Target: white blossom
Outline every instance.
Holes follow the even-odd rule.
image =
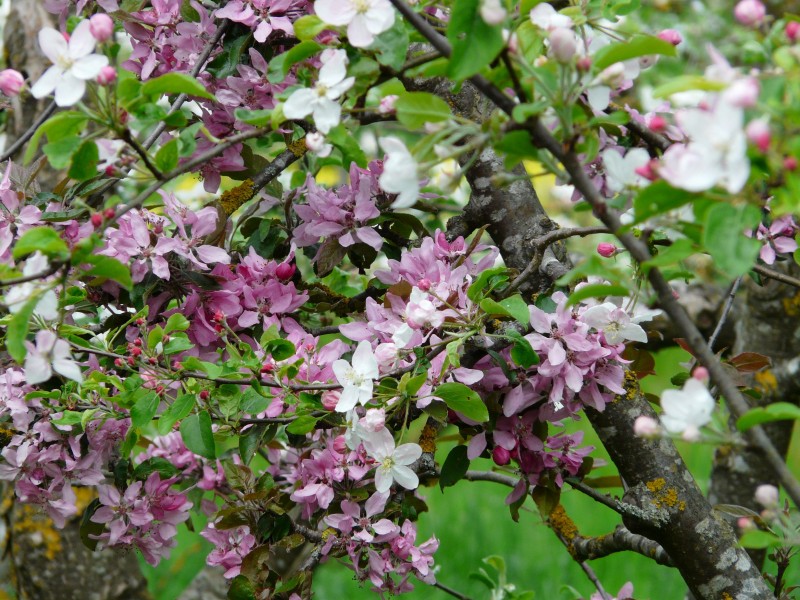
[[[697,439],[699,435],[699,428],[710,422],[715,403],[713,398],[704,384],[695,378],[689,378],[680,391],[672,389],[664,391],[661,397],[661,407],[663,411],[661,420],[668,433],[682,433],[685,439]]]
[[[94,79],[98,76],[102,68],[108,65],[108,58],[102,55],[93,54],[97,41],[91,33],[89,20],[84,20],[75,28],[68,43],[61,33],[52,28],[43,28],[39,33],[39,43],[44,54],[53,63],[31,89],[31,94],[36,98],[42,98],[55,91],[55,103],[62,107],[74,105],[83,97],[86,87],[86,81]]]
[[[355,77],[346,77],[347,56],[344,50],[325,51],[321,58],[323,64],[319,72],[319,79],[313,88],[302,88],[294,91],[283,106],[284,115],[289,119],[301,119],[312,113],[317,129],[325,135],[340,122],[341,112],[341,106],[336,100],[353,85]]]
[[[373,380],[377,379],[379,375],[378,363],[369,342],[365,340],[360,342],[353,355],[352,364],[342,359],[335,360],[332,367],[337,380],[343,387],[341,395],[335,409],[338,412],[347,412],[351,410],[359,403],[364,405],[372,398],[373,386]]]
[[[347,25],[347,33],[348,39],[352,46],[362,48],[369,46],[377,35],[391,28],[394,23],[395,17],[394,9],[388,0],[317,0],[314,6],[316,14],[323,22],[337,26]]]
[[[618,192],[628,188],[638,188],[648,185],[648,180],[635,171],[648,164],[650,160],[648,152],[641,148],[635,148],[628,151],[623,158],[616,150],[610,148],[601,153],[606,172],[606,185],[611,192]]]
[[[363,444],[369,455],[378,462],[375,475],[375,488],[380,493],[387,492],[395,481],[403,487],[410,490],[416,489],[419,484],[418,476],[407,466],[412,464],[422,456],[422,449],[418,444],[410,443],[395,447],[394,439],[389,429],[383,428],[373,432],[362,433]]]
[[[384,169],[379,179],[380,186],[385,192],[399,195],[392,204],[391,208],[408,208],[414,205],[419,195],[420,184],[417,172],[417,164],[413,157],[402,141],[395,137],[386,137],[379,140],[381,147],[385,150],[387,157],[384,163]]]
[[[615,345],[627,340],[647,342],[647,335],[643,328],[632,320],[630,316],[622,309],[611,303],[606,303],[588,308],[581,316],[581,320],[595,329],[604,333],[606,341],[611,345]]]
[[[19,312],[31,298],[39,294],[39,299],[34,309],[33,314],[45,320],[51,321],[58,318],[58,299],[56,293],[50,288],[42,292],[42,281],[29,281],[9,288],[4,300],[12,314]],[[49,261],[41,252],[37,251],[27,259],[22,273],[24,277],[28,277],[48,272],[49,268]]]
[[[36,333],[36,346],[26,341],[26,346],[28,350],[24,365],[26,381],[31,385],[45,382],[51,378],[54,371],[63,376],[81,383],[83,379],[80,368],[72,358],[69,345],[65,340],[59,339],[54,332],[47,330],[42,330]]]

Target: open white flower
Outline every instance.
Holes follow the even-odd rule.
[[[581,317],[582,321],[599,331],[602,331],[608,344],[615,345],[625,340],[630,340],[642,342],[647,342],[647,335],[643,328],[639,325],[622,309],[611,303],[606,303],[588,308]]]
[[[606,182],[608,189],[612,192],[618,192],[626,189],[643,187],[649,184],[648,180],[636,172],[638,168],[643,167],[649,163],[650,157],[647,151],[641,148],[635,148],[628,151],[623,158],[615,149],[607,149],[601,154],[607,177]]]
[[[395,137],[386,137],[379,140],[381,146],[387,155],[384,165],[384,169],[379,179],[380,186],[385,192],[399,195],[392,204],[391,208],[408,208],[414,205],[419,195],[420,184],[417,172],[417,164],[413,157],[402,141]]]
[[[375,475],[375,482],[376,490],[380,493],[387,492],[395,481],[403,487],[410,490],[416,489],[419,484],[418,476],[407,466],[412,464],[422,456],[422,449],[418,444],[410,443],[395,447],[394,439],[389,429],[383,428],[362,436],[363,444],[369,455],[379,463]]]
[[[56,293],[51,289],[41,292],[42,281],[36,280],[23,283],[9,288],[4,300],[12,314],[16,313],[22,309],[29,300],[38,294],[39,299],[34,310],[33,314],[45,320],[51,321],[58,318],[58,299]],[[49,269],[49,262],[46,256],[37,250],[26,261],[22,273],[24,277],[28,277],[43,273],[47,273]]]
[[[340,122],[341,112],[341,106],[336,100],[353,85],[355,77],[346,77],[347,56],[344,50],[325,51],[321,58],[323,64],[319,72],[319,79],[313,88],[304,88],[294,91],[283,106],[284,115],[289,119],[301,119],[312,113],[317,129],[325,135]]]
[[[83,379],[80,367],[72,358],[69,345],[65,340],[59,339],[54,332],[47,330],[41,330],[36,335],[36,345],[26,342],[28,353],[26,357],[24,366],[26,382],[31,385],[41,383],[50,379],[54,371],[63,376],[81,383]]]
[[[354,408],[358,403],[364,405],[372,398],[373,386],[373,380],[379,376],[378,362],[368,341],[362,340],[353,355],[352,364],[342,359],[335,360],[332,367],[337,380],[343,387],[340,398],[335,408],[337,412],[347,412]]]
[[[395,19],[394,9],[388,0],[317,0],[314,6],[316,14],[324,22],[332,25],[341,26],[347,25],[347,38],[354,47],[364,48],[370,45],[376,36],[391,28]]]
[[[661,420],[668,433],[683,433],[683,437],[688,440],[695,440],[699,438],[699,428],[710,422],[715,403],[713,398],[704,384],[695,378],[689,378],[681,390],[665,390],[661,397],[661,407],[663,411]]]
[[[93,54],[96,44],[96,40],[90,30],[89,20],[84,20],[75,28],[68,43],[61,33],[52,28],[43,28],[39,33],[39,43],[44,54],[53,64],[40,78],[31,89],[31,94],[36,98],[42,98],[55,91],[55,102],[59,107],[71,106],[80,100],[85,92],[87,80],[92,80],[98,76],[102,68],[108,65],[108,58],[102,55]]]

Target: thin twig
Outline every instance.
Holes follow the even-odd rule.
[[[710,337],[709,336],[708,345],[709,349],[713,350],[716,341],[731,310],[737,292],[742,281],[742,276],[739,276],[732,285],[721,314],[716,326]]]
[[[49,105],[48,105],[36,121],[9,147],[0,158],[0,162],[5,161],[18,151],[27,141],[31,139],[41,125],[55,112],[56,108],[55,102],[53,102]]]
[[[754,265],[752,268],[753,271],[765,277],[800,288],[800,279],[799,279],[760,265]]]
[[[24,276],[3,281],[0,281],[0,288],[10,286],[21,284],[47,277],[57,272],[61,267],[63,263],[54,263],[46,270],[36,274]]]
[[[447,586],[438,581],[433,584],[433,586],[450,595],[460,600],[471,600],[470,597]]]

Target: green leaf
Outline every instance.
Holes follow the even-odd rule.
[[[698,194],[674,188],[665,181],[656,181],[639,192],[633,203],[635,218],[634,224],[641,223],[654,216],[662,214],[691,202],[699,197]]]
[[[255,589],[253,585],[245,575],[238,575],[232,579],[227,595],[228,600],[256,600]]]
[[[439,485],[442,492],[447,487],[453,486],[464,477],[469,467],[470,461],[467,455],[468,449],[466,445],[460,445],[454,447],[450,452],[442,465]]]
[[[189,415],[195,406],[196,398],[194,394],[184,394],[177,397],[173,403],[162,413],[158,420],[157,429],[160,435],[165,435],[171,431],[174,424]]]
[[[234,111],[236,119],[245,123],[258,127],[262,127],[270,124],[273,110],[269,109],[249,110],[246,109],[238,108]]]
[[[223,79],[237,73],[237,68],[241,61],[242,56],[248,43],[252,38],[252,34],[249,30],[238,37],[232,37],[226,35],[223,44],[223,51],[218,55],[208,65],[206,69],[217,79]]]
[[[27,353],[24,343],[27,337],[29,329],[29,321],[40,299],[39,294],[28,300],[19,311],[14,314],[7,326],[5,340],[6,349],[13,359],[18,363],[22,363]]]
[[[91,518],[98,508],[102,506],[99,499],[95,498],[89,504],[82,514],[79,532],[81,540],[85,547],[92,551],[96,549],[99,540],[95,538],[105,531],[105,524],[92,521]]]
[[[653,97],[658,98],[665,98],[677,93],[690,90],[719,91],[726,88],[728,84],[720,81],[712,81],[700,76],[692,75],[685,75],[671,78],[665,83],[657,87],[653,92]]]
[[[245,465],[248,465],[257,451],[266,433],[268,426],[265,424],[256,424],[245,434],[239,436],[239,453]]]
[[[100,255],[93,255],[88,259],[92,267],[85,273],[88,275],[112,280],[118,283],[124,288],[130,290],[133,285],[129,268],[118,260],[111,257]]]
[[[82,418],[82,413],[78,411],[64,410],[60,418],[56,419],[51,419],[51,423],[58,425],[64,426],[71,425],[75,425],[80,423]]]
[[[451,111],[446,102],[437,96],[426,92],[409,92],[399,96],[395,104],[398,120],[404,125],[411,129],[421,129],[427,122],[434,123],[446,120],[451,117]]]
[[[500,315],[510,317],[512,317],[511,312],[506,308],[496,301],[490,298],[484,298],[479,305],[482,310],[489,315]]]
[[[154,417],[157,411],[160,402],[160,398],[154,392],[150,392],[137,401],[130,411],[131,417],[131,421],[134,427],[141,428],[148,424]]]
[[[89,179],[98,175],[97,166],[99,159],[99,153],[97,145],[94,141],[88,140],[82,143],[78,149],[71,157],[71,164],[68,176],[78,181],[84,181]]]
[[[670,246],[663,248],[658,246],[658,253],[650,260],[642,263],[642,268],[645,273],[652,267],[674,266],[694,253],[695,251],[693,242],[687,238],[679,238],[673,242]]]
[[[377,52],[376,58],[380,64],[385,65],[397,71],[401,69],[405,62],[409,47],[409,36],[403,19],[395,19],[394,24],[391,28],[377,36],[369,48]]]
[[[265,351],[271,355],[274,360],[281,361],[289,358],[295,355],[296,349],[293,343],[288,340],[282,339],[274,339],[266,343],[264,347]]]
[[[501,27],[488,25],[480,15],[480,0],[455,0],[446,33],[452,47],[452,51],[448,65],[448,75],[457,82],[474,75],[490,64],[498,55],[506,43],[503,39]]]
[[[216,458],[216,450],[211,425],[211,418],[208,412],[204,410],[189,416],[182,421],[180,428],[181,436],[187,448],[196,454],[212,460]]]
[[[475,281],[469,287],[467,293],[468,298],[476,303],[480,297],[485,296],[494,289],[508,280],[508,269],[505,267],[494,267],[481,272]]]
[[[762,407],[757,407],[750,410],[737,420],[737,429],[744,431],[754,426],[759,424],[781,420],[791,420],[800,419],[800,407],[786,402],[778,402]]]
[[[622,285],[612,284],[590,284],[582,287],[571,294],[566,304],[567,307],[577,304],[583,300],[589,298],[612,296],[626,296],[631,292],[628,288]]]
[[[515,364],[527,369],[534,365],[539,363],[540,359],[538,355],[533,349],[529,342],[517,331],[511,330],[506,335],[515,342],[510,352],[510,355]]]
[[[522,297],[520,294],[516,294],[500,301],[500,305],[504,307],[514,318],[518,322],[525,326],[530,325],[530,312],[528,304]]]
[[[150,96],[159,96],[167,94],[186,94],[211,100],[215,99],[198,80],[186,74],[174,72],[170,72],[154,79],[149,80],[143,84],[141,90],[142,94]]]
[[[179,469],[163,457],[154,457],[146,460],[134,468],[134,479],[144,481],[154,472],[158,472],[162,479],[167,479],[179,474]]]
[[[48,143],[43,147],[43,151],[54,169],[59,170],[66,168],[70,164],[73,155],[81,145],[83,141],[79,136],[72,136]]]
[[[476,422],[485,422],[489,420],[489,414],[487,408],[477,393],[463,384],[454,382],[440,385],[434,392],[433,395],[442,399],[449,408]]]
[[[321,51],[322,47],[319,43],[312,41],[304,41],[272,59],[269,64],[268,81],[272,83],[279,83],[283,81],[291,68],[296,64],[313,56]]]
[[[170,172],[178,165],[179,157],[179,138],[173,138],[159,149],[155,157],[155,164],[156,166],[162,174]]]
[[[180,313],[175,313],[169,317],[164,327],[165,334],[175,331],[186,331],[190,326],[190,322],[185,316]]]
[[[256,415],[261,413],[266,410],[273,398],[264,397],[255,390],[251,388],[244,392],[240,402],[240,409],[243,413],[251,415]]]
[[[69,249],[67,245],[58,233],[53,229],[49,227],[36,227],[25,232],[19,239],[14,247],[13,254],[14,259],[18,259],[39,250],[44,254],[51,257],[61,257],[69,253]]]
[[[310,415],[303,415],[298,417],[286,427],[286,431],[291,434],[302,435],[306,434],[314,430],[319,419],[316,418]]]
[[[717,203],[706,213],[703,242],[718,268],[732,278],[745,274],[751,269],[761,248],[761,241],[744,236],[744,229],[754,230],[757,226],[760,216],[759,210],[753,206],[747,205],[736,207],[726,203]]]
[[[342,124],[341,124],[329,131],[327,138],[343,155],[343,166],[348,167],[354,161],[360,168],[366,168],[368,160],[357,138]]]
[[[317,15],[305,15],[294,22],[293,27],[295,35],[300,41],[308,41],[312,40],[325,29],[331,27],[324,23]]]
[[[643,56],[654,55],[676,56],[677,52],[672,44],[654,36],[644,35],[635,35],[629,40],[613,44],[600,48],[593,57],[593,66],[600,71],[616,63]]]
[[[23,160],[23,164],[28,165],[35,155],[42,136],[47,135],[48,142],[54,142],[66,137],[72,137],[81,133],[88,121],[88,117],[84,114],[76,111],[66,111],[57,114],[46,121],[36,132],[27,145],[26,151]]]
[[[422,374],[412,377],[406,382],[405,388],[404,392],[410,396],[415,396],[424,384],[426,381],[428,376],[427,373],[422,373]]]
[[[782,542],[781,538],[769,532],[758,530],[751,530],[743,534],[739,541],[740,545],[745,548],[758,549],[763,549],[775,546],[780,546]]]

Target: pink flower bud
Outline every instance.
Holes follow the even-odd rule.
[[[322,397],[321,402],[323,406],[326,410],[331,411],[335,410],[340,398],[341,393],[336,390],[328,390],[323,393]]]
[[[770,131],[766,119],[760,118],[752,121],[748,124],[745,130],[748,139],[751,143],[755,144],[762,153],[767,151],[769,149],[771,138]]]
[[[658,161],[654,159],[647,163],[635,169],[635,173],[641,176],[650,181],[654,181],[658,179],[657,166],[658,168]]]
[[[778,506],[779,502],[779,491],[774,485],[764,484],[758,486],[755,492],[755,500],[760,504],[766,508],[773,508]]]
[[[681,34],[677,31],[673,29],[665,29],[658,34],[657,37],[675,46],[679,45],[683,40]]]
[[[660,428],[658,422],[650,416],[638,416],[634,423],[633,430],[635,436],[647,438],[657,436],[660,432]]]
[[[697,380],[707,384],[710,378],[710,374],[706,368],[702,366],[697,366],[692,373],[692,377]]]
[[[500,446],[496,446],[492,452],[492,457],[494,462],[499,466],[504,466],[510,463],[511,459],[511,455],[508,450]]]
[[[686,427],[681,436],[682,439],[687,442],[698,442],[701,438],[701,433],[699,429],[696,425],[691,424]]]
[[[90,28],[90,32],[95,39],[99,42],[104,42],[110,38],[111,38],[114,32],[114,24],[112,19],[106,14],[100,13],[92,16],[89,20]]]
[[[332,150],[332,145],[327,143],[324,135],[319,132],[309,132],[305,138],[305,144],[310,151],[322,158],[328,157]]]
[[[597,247],[597,252],[601,257],[609,258],[615,255],[617,251],[617,247],[611,243],[600,243]]]
[[[789,21],[786,25],[785,29],[785,33],[788,39],[793,43],[797,41],[800,36],[800,22],[794,21]]]
[[[591,57],[585,56],[581,56],[577,61],[576,65],[579,71],[587,72],[591,69],[592,63]]]
[[[504,22],[508,13],[498,0],[481,0],[479,11],[482,19],[489,25],[498,25]]]
[[[395,110],[395,104],[398,98],[398,95],[387,95],[381,99],[378,108],[378,112],[383,115],[394,114]]]
[[[746,26],[756,26],[762,23],[766,14],[766,9],[763,3],[759,0],[742,0],[734,7],[734,16],[740,23]]]
[[[21,73],[13,69],[6,69],[0,72],[0,91],[5,95],[9,97],[13,97],[18,95],[24,84],[24,78]]]
[[[276,267],[275,275],[279,279],[285,281],[289,280],[294,274],[296,270],[296,266],[292,264],[286,263],[282,263]]]
[[[649,121],[648,126],[650,130],[656,133],[663,133],[666,129],[668,124],[665,118],[660,115],[654,115]]]
[[[339,435],[334,439],[333,444],[333,448],[336,452],[341,454],[347,451],[347,448],[345,438],[343,435]]]
[[[572,30],[562,27],[557,27],[551,31],[549,35],[550,49],[553,56],[558,62],[565,63],[570,62],[577,50],[577,42],[576,37]]]
[[[416,287],[422,291],[426,292],[430,290],[431,286],[431,283],[429,279],[425,278],[419,280]]]
[[[398,351],[397,346],[393,343],[382,343],[377,346],[374,351],[374,354],[378,362],[380,370],[385,372],[395,367],[398,358]]]
[[[117,73],[115,68],[109,65],[105,65],[107,66],[102,67],[97,77],[97,82],[102,86],[107,86],[112,84],[117,78]]]
[[[737,521],[737,526],[742,532],[757,529],[751,518],[747,517],[740,517]]]
[[[792,156],[788,156],[784,159],[783,164],[784,168],[789,171],[793,171],[797,169],[798,165],[798,162],[796,158]]]

